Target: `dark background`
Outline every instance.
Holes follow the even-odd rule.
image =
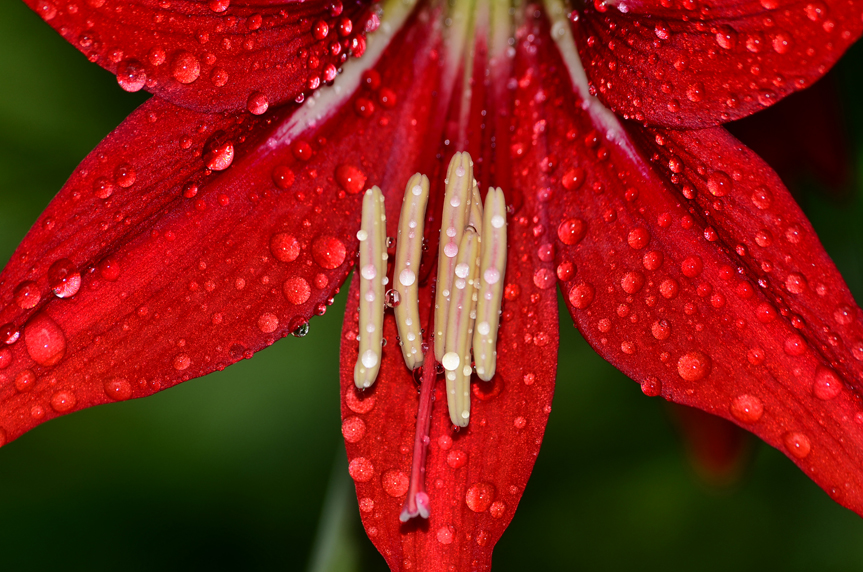
[[[323,317],[314,319],[308,337],[285,339],[250,360],[146,399],[91,409],[45,424],[0,450],[0,569],[129,570],[305,569],[310,560],[333,466],[343,450],[339,428],[337,361],[343,296]],[[557,395],[542,452],[515,519],[495,551],[495,569],[674,570],[863,570],[863,521],[835,503],[779,452],[760,444],[742,481],[721,491],[704,485],[693,473],[663,400],[645,397],[638,387],[593,353],[576,332],[562,307],[561,348]],[[0,262],[5,262],[34,220],[83,157],[146,97],[121,91],[113,76],[89,62],[18,1],[0,2]],[[830,198],[811,176],[794,180],[792,186],[859,301],[863,292],[863,210],[861,176],[839,187],[850,195],[843,199]],[[835,74],[852,161],[863,168],[863,46],[858,45],[840,64]],[[381,570],[384,563],[364,537],[351,498],[346,531],[336,542],[345,549],[341,570]]]

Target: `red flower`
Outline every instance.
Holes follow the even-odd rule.
[[[425,237],[436,252],[445,162],[457,149],[470,151],[479,183],[502,187],[512,212],[496,378],[472,384],[471,423],[454,433],[440,383],[431,415],[425,481],[432,509],[429,520],[398,521],[409,487],[418,405],[417,389],[395,343],[395,324],[387,317],[380,379],[369,392],[355,390],[357,280],[349,296],[342,347],[342,426],[367,532],[393,569],[488,568],[492,548],[511,519],[530,474],[551,406],[557,348],[557,283],[581,332],[605,358],[640,383],[644,392],[715,413],[745,427],[785,453],[837,501],[862,512],[863,412],[859,399],[863,336],[860,311],[793,200],[772,171],[716,124],[747,115],[816,80],[861,33],[863,8],[855,2],[781,4],[771,0],[731,6],[682,2],[598,4],[567,16],[556,2],[509,11],[507,5],[480,3],[473,13],[460,3],[449,16],[443,5],[394,2],[382,12],[361,4],[240,2],[115,4],[112,0],[89,0],[64,6],[46,0],[29,0],[32,8],[130,91],[146,88],[158,95],[139,108],[82,163],[16,251],[0,278],[0,435],[6,443],[47,419],[92,405],[147,395],[252,355],[322,312],[353,266],[361,190],[379,184],[388,198],[389,234],[394,236],[402,190],[414,171],[426,172],[433,184]],[[426,255],[419,271],[421,316],[430,314],[435,259]],[[620,116],[640,123],[624,123],[587,92],[593,93]]]

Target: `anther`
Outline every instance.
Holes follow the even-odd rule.
[[[467,227],[461,240],[455,266],[453,288],[446,325],[445,350],[442,360],[445,371],[448,407],[452,423],[461,427],[467,427],[470,414],[470,379],[472,372],[470,352],[474,321],[471,316],[478,268],[476,262],[479,255],[479,236],[472,227]]]
[[[473,337],[473,354],[478,377],[485,381],[491,380],[494,375],[496,366],[496,345],[503,291],[503,278],[505,274],[507,256],[506,207],[503,191],[499,188],[490,188],[486,197],[482,234],[480,262],[480,271],[477,283],[478,289],[478,299],[476,311],[476,325]]]
[[[438,271],[436,287],[434,352],[436,360],[441,361],[444,355],[445,333],[454,279],[454,272],[459,246],[467,223],[470,210],[473,184],[473,163],[468,153],[457,152],[453,157],[448,168],[442,217],[438,264]]]
[[[359,350],[358,360],[355,366],[354,374],[355,384],[360,388],[368,388],[374,383],[380,369],[382,346],[384,307],[384,290],[386,283],[387,254],[386,249],[386,227],[384,198],[379,188],[375,186],[365,192],[363,199],[361,229],[358,233],[360,257]]]
[[[411,371],[423,365],[422,336],[420,326],[418,290],[418,277],[421,258],[426,208],[429,196],[429,181],[426,176],[418,173],[411,177],[407,184],[399,221],[398,238],[393,278],[394,282],[393,287],[400,293],[400,303],[395,309],[395,316],[405,362]]]

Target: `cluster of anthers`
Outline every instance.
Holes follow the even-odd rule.
[[[466,428],[470,417],[470,380],[474,369],[481,380],[491,381],[496,369],[496,346],[506,261],[506,205],[501,188],[489,188],[483,205],[477,181],[473,178],[473,163],[468,153],[456,152],[448,167],[441,223],[434,312],[430,340],[424,345],[419,312],[419,273],[429,192],[429,178],[419,173],[412,176],[406,186],[400,217],[393,275],[399,302],[394,311],[405,366],[412,371],[428,364],[425,348],[433,347],[434,362],[432,372],[441,364],[445,373],[447,402],[452,424]],[[359,350],[354,372],[355,386],[365,390],[375,382],[381,363],[388,261],[384,196],[376,185],[364,193],[361,228],[357,234],[359,241]],[[423,462],[417,455],[424,457],[424,448],[415,452],[414,464]]]

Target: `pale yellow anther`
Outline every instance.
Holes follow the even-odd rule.
[[[379,372],[381,359],[387,261],[386,242],[386,223],[383,193],[376,185],[367,191],[363,198],[361,228],[357,235],[360,241],[359,250],[360,255],[359,272],[360,287],[359,320],[359,350],[354,372],[355,385],[360,388],[368,388],[374,383]]]
[[[499,188],[491,188],[488,193],[485,202],[478,283],[478,300],[476,310],[476,325],[473,337],[473,354],[477,374],[480,379],[488,381],[494,376],[496,365],[496,345],[503,291],[507,257],[506,206],[503,191]]]
[[[454,272],[453,289],[446,322],[445,345],[442,361],[445,371],[448,407],[452,423],[461,427],[467,426],[470,414],[470,378],[472,373],[470,351],[474,321],[471,316],[478,269],[476,261],[479,256],[479,236],[472,227],[467,227],[460,242]]]
[[[400,215],[397,246],[393,278],[393,288],[400,294],[400,303],[394,310],[403,356],[407,367],[412,370],[421,366],[424,360],[419,312],[418,287],[426,208],[429,196],[429,181],[426,176],[418,173],[411,177],[407,184]]]
[[[468,153],[457,152],[453,157],[448,168],[444,201],[441,223],[435,305],[435,320],[434,351],[436,360],[441,361],[444,353],[445,335],[449,306],[454,280],[454,270],[461,240],[468,221],[471,203],[473,183],[473,163]]]

